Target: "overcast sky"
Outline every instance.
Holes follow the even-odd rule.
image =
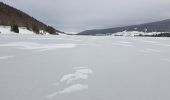
[[[161,20],[168,19],[170,19],[170,0],[0,0],[15,7],[27,13],[41,21],[49,25],[51,25],[57,29],[67,32],[78,32],[89,29],[108,28],[114,27],[121,26],[136,24]]]

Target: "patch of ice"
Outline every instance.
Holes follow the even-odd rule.
[[[76,46],[76,44],[67,43],[65,44],[43,44],[31,42],[15,42],[11,43],[5,44],[0,44],[0,47],[18,47],[19,49],[34,50],[45,51],[50,50],[54,50],[60,48],[75,48]]]
[[[92,70],[84,67],[78,67],[80,68],[76,67],[74,68],[72,68],[76,70],[76,72],[72,74],[65,75],[61,78],[60,82],[62,82],[66,81],[67,84],[71,83],[73,81],[80,79],[88,79],[89,75],[88,77],[88,74],[92,74],[94,72]]]
[[[4,60],[15,57],[13,56],[2,56],[1,55],[0,60]]]
[[[58,91],[54,93],[50,94],[45,97],[49,98],[52,98],[57,95],[60,94],[70,93],[84,90],[88,89],[88,85],[76,84],[75,85],[69,86],[69,87],[62,90],[63,91]]]

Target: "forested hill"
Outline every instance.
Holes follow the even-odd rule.
[[[43,23],[34,18],[27,14],[22,11],[8,5],[2,2],[0,2],[0,25],[6,26],[17,25],[20,27],[25,27],[29,30],[33,31],[38,34],[39,34],[41,29],[42,30],[45,32],[45,31],[51,34],[59,34],[57,33],[61,31],[59,31],[54,28]]]
[[[111,28],[105,29],[97,29],[84,31],[79,33],[79,35],[95,35],[102,34],[104,35],[109,34],[113,34],[118,32],[127,31],[132,31],[147,32],[170,32],[170,19],[166,19],[168,20],[164,20],[155,22],[148,23],[137,25],[128,26],[122,27]]]

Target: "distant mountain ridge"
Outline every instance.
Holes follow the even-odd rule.
[[[104,35],[109,34],[113,34],[118,32],[127,31],[133,31],[148,32],[170,32],[170,19],[168,19],[166,20],[160,21],[148,23],[136,25],[127,26],[123,27],[110,28],[106,29],[100,29],[88,30],[78,33],[78,35],[95,35],[102,34]]]
[[[46,31],[47,32],[51,34],[59,34],[56,32],[61,32],[52,27],[47,25],[42,22],[41,22],[27,14],[17,9],[6,4],[2,2],[0,2],[0,25],[9,26],[14,25],[12,24],[16,24],[20,27],[25,27],[29,30],[31,30],[37,33],[38,34],[40,30]]]

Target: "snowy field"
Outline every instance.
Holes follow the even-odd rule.
[[[0,36],[0,100],[170,100],[170,38],[155,38],[133,37],[118,37],[110,36],[106,37],[98,36],[100,37],[80,36],[57,36],[25,35],[1,35]]]

